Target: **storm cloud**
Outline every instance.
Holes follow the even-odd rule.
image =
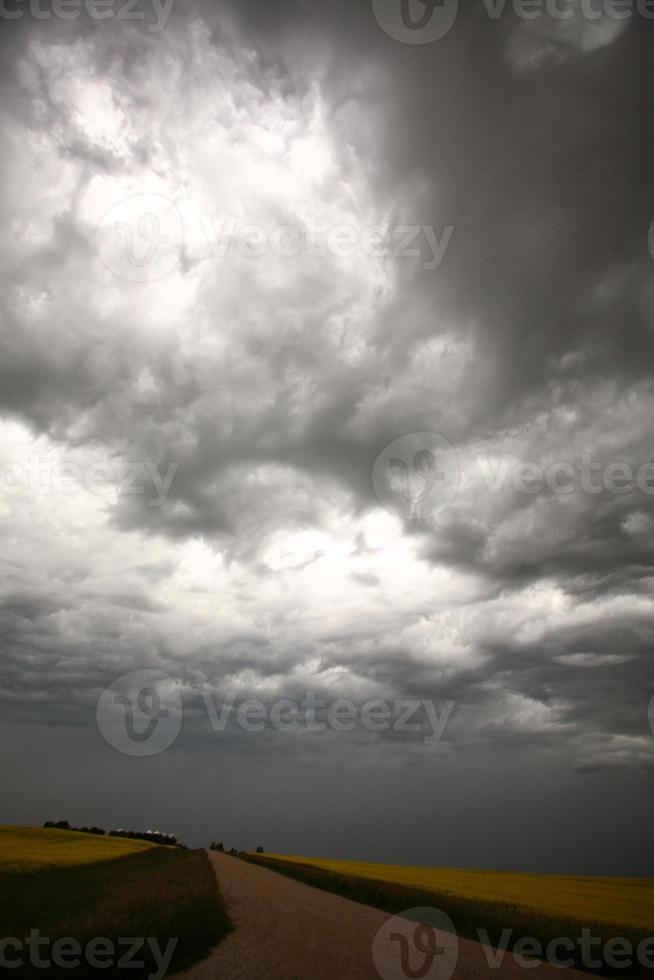
[[[163,25],[143,0],[144,18],[52,17],[0,19],[2,79],[0,186],[0,516],[2,548],[0,696],[7,739],[20,750],[4,759],[7,780],[21,789],[3,804],[4,820],[166,824],[188,840],[250,832],[238,808],[258,809],[269,847],[412,861],[651,873],[644,847],[654,759],[654,735],[648,722],[654,632],[653,245],[652,21],[637,10],[618,20],[607,3],[571,3],[572,19],[521,18],[513,5],[469,4],[443,38],[406,44],[380,27],[380,2],[175,3]],[[312,691],[328,699],[425,699],[456,704],[439,745],[369,733],[288,736],[212,731],[199,692],[271,701]],[[105,744],[96,722],[97,698],[120,675],[145,668],[167,673],[185,705],[178,742],[156,759],[123,759]],[[432,450],[429,432],[447,441],[456,457],[456,492],[433,512],[408,513],[396,483],[378,486],[374,461],[396,440],[406,439],[408,494],[421,478],[413,449]],[[61,770],[106,771],[113,790],[47,782],[45,758]],[[530,793],[547,784],[552,808],[566,803],[569,824],[542,810],[539,845],[533,850]],[[599,799],[616,799],[626,787],[640,806],[589,832]],[[470,818],[482,800],[490,831],[470,846]],[[271,802],[269,772],[289,791],[290,813]],[[508,771],[521,787],[506,840]],[[166,797],[165,785],[184,784],[193,813]],[[207,785],[217,774],[233,794],[224,808]],[[443,793],[441,840],[425,815]],[[145,258],[153,228],[164,244],[151,267]],[[384,786],[395,786],[387,817],[376,819]],[[611,866],[601,843],[612,835]],[[350,799],[348,820],[333,816]]]

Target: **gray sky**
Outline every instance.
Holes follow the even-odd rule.
[[[398,20],[399,0],[155,4],[140,0],[133,19],[118,2],[101,22],[80,2],[79,18],[37,17],[28,2],[0,24],[0,270],[1,765],[3,822],[39,823],[47,818],[172,831],[194,845],[217,839],[244,847],[416,863],[599,873],[654,873],[649,832],[654,768],[652,642],[654,631],[653,259],[652,23],[640,11],[618,20],[610,2],[570,2],[570,19],[524,18],[509,4],[497,18],[481,0],[462,9],[443,37],[427,40]],[[454,705],[438,742],[395,731],[214,731],[206,704],[302,697],[415,700]],[[170,678],[162,692],[184,708],[178,736],[167,749],[143,758],[115,750],[95,718],[98,698],[121,674],[155,670]]]

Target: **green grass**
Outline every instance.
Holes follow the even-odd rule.
[[[170,939],[178,939],[169,972],[180,970],[207,954],[231,929],[206,852],[117,839],[120,845],[140,845],[117,855],[114,838],[93,838],[91,850],[74,838],[87,837],[70,831],[0,829],[0,936],[24,940],[33,928],[52,941],[69,936],[84,946],[94,937],[106,937],[115,944],[119,958],[128,948],[117,941],[122,937],[154,937],[164,951]],[[112,967],[95,970],[83,961],[79,968],[38,969],[27,966],[7,973],[23,980],[38,980],[43,977],[89,980],[102,976],[106,980],[141,980],[157,969],[150,953],[141,952],[134,958],[145,962],[145,968]],[[16,833],[19,839],[18,858],[8,854],[3,846]],[[7,956],[14,958],[17,954],[12,950]],[[68,854],[68,864],[61,859]],[[43,956],[50,952],[44,947]]]
[[[512,929],[512,942],[527,936],[536,938],[544,944],[558,936],[578,940],[581,928],[588,928],[605,942],[614,937],[625,937],[635,945],[643,938],[654,935],[654,878],[597,878],[396,866],[268,854],[247,854],[246,860],[258,863],[308,884],[395,914],[411,908],[435,906],[450,916],[459,935],[479,940],[478,929],[486,930],[492,945],[498,945],[503,929]],[[634,970],[619,970],[619,976],[630,977],[644,975]],[[601,975],[616,976],[616,971],[604,970]]]

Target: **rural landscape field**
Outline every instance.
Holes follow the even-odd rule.
[[[1,967],[22,978],[78,976],[158,980],[178,974],[184,980],[219,980],[223,977],[284,977],[290,961],[301,977],[332,980],[346,964],[350,978],[402,980],[414,976],[481,977],[519,978],[526,970],[538,968],[540,978],[582,976],[578,971],[611,978],[610,961],[586,962],[581,948],[564,965],[545,950],[591,932],[601,951],[617,936],[634,947],[645,942],[654,954],[654,879],[541,875],[378,864],[237,850],[214,842],[207,851],[94,832],[52,828],[0,827],[0,929],[6,938],[0,945]],[[433,949],[449,954],[437,968],[433,954],[424,973],[413,969],[425,935],[434,936]],[[399,934],[387,930],[396,922],[416,950],[398,966],[391,946]],[[519,952],[526,937],[542,945],[542,954]],[[640,962],[619,974],[630,979],[648,975]],[[36,935],[45,949],[34,948],[30,936]],[[279,960],[280,937],[285,958]]]
[[[0,827],[0,868],[3,872],[22,873],[41,871],[69,866],[82,866],[151,850],[153,845],[144,842],[127,839],[98,837],[98,836],[54,829],[15,827]]]
[[[558,937],[572,939],[588,928],[605,940],[614,936],[625,937],[634,945],[654,935],[654,878],[608,878],[561,875],[541,875],[500,872],[387,865],[352,861],[269,854],[248,854],[248,859],[312,885],[394,912],[413,907],[436,907],[449,915],[458,933],[497,946],[501,944],[503,930],[510,930],[509,945],[525,936],[534,937],[544,945]],[[630,974],[640,976],[641,969]]]
[[[158,978],[174,972],[207,953],[231,928],[206,853],[71,831],[0,826],[0,931],[3,937],[1,973],[23,978],[77,976],[81,978]],[[34,929],[45,943],[40,967],[36,956],[24,956],[26,939]],[[60,965],[54,948],[57,941],[72,940],[77,952],[62,953]],[[142,937],[151,940],[130,953],[130,943],[121,942],[121,937]],[[84,951],[99,938],[107,943],[89,957]]]
[[[654,878],[607,878],[561,875],[543,875],[401,866],[267,854],[258,858],[320,869],[346,877],[396,885],[438,896],[443,908],[448,904],[469,901],[479,908],[495,908],[501,911],[505,922],[515,916],[567,921],[568,925],[592,925],[617,930],[616,934],[635,934],[650,935],[654,928]]]

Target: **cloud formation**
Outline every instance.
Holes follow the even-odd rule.
[[[329,697],[451,699],[458,706],[440,750],[446,760],[497,759],[516,752],[578,774],[652,773],[654,738],[646,722],[652,677],[654,506],[650,489],[515,488],[517,466],[577,468],[586,456],[603,472],[619,463],[636,472],[652,463],[651,300],[654,267],[647,236],[652,220],[647,25],[643,20],[491,20],[478,10],[461,11],[453,31],[433,45],[405,45],[383,34],[365,4],[176,5],[164,30],[152,34],[137,21],[18,21],[4,25],[1,187],[0,516],[4,541],[0,692],[9,722],[92,730],[97,696],[117,675],[139,667],[165,670],[181,687],[188,705],[182,742],[200,757],[214,750],[198,698],[198,685],[271,700],[311,689]],[[438,432],[454,446],[462,475],[456,499],[433,520],[412,520],[382,508],[371,479],[381,449],[406,433]],[[157,198],[171,209],[159,276],[148,278],[144,255]],[[393,251],[400,229],[418,227],[443,246],[436,268],[424,233],[404,255]],[[114,265],[123,230],[115,215],[145,234],[124,267]],[[249,738],[246,751],[262,761],[280,751],[293,771],[296,749]],[[307,749],[339,769],[345,738]],[[397,766],[411,765],[421,749],[401,741],[392,748]],[[385,763],[376,740],[365,744],[373,769]]]

